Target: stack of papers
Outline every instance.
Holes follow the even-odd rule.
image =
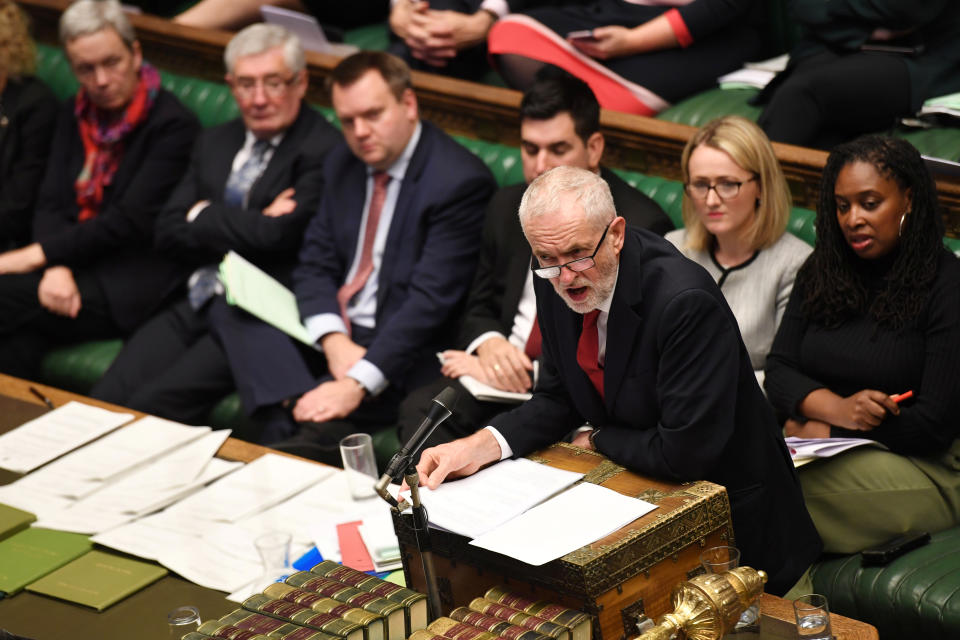
[[[943,114],[953,117],[960,118],[960,93],[955,93],[942,96],[933,97],[925,101],[920,111],[920,115],[933,114]]]
[[[810,438],[786,437],[785,440],[796,468],[818,458],[831,457],[855,447],[871,445],[886,449],[884,445],[873,440],[861,438]]]
[[[421,488],[421,500],[428,510],[430,524],[471,538],[476,538],[507,522],[581,479],[584,474],[555,468],[522,458],[504,460],[468,477],[442,484],[435,490]]]
[[[294,294],[279,282],[235,252],[230,251],[224,258],[219,267],[220,277],[226,291],[226,298],[229,303],[239,307],[290,336],[310,346],[315,346],[301,320],[298,305]]]
[[[0,467],[19,473],[27,473],[76,448],[94,440],[135,418],[132,414],[115,412],[72,401],[0,436]]]
[[[502,461],[469,477],[443,484],[434,491],[426,489],[421,492],[421,498],[428,511],[431,526],[439,527],[473,538],[471,544],[538,566],[567,554],[612,533],[657,507],[651,504],[590,483],[575,484],[584,474],[554,468],[522,458]],[[577,527],[559,526],[570,520],[571,514],[576,514]]]
[[[734,89],[755,88],[762,89],[771,81],[776,74],[785,69],[789,58],[788,54],[784,54],[764,61],[746,63],[743,68],[724,75],[718,78],[718,83],[721,89]]]

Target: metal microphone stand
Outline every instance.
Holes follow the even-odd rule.
[[[406,456],[406,468],[404,472],[404,480],[408,486],[411,494],[409,503],[402,497],[399,502],[387,491],[387,483],[382,480],[375,485],[376,492],[387,502],[391,505],[391,509],[399,514],[408,508],[412,508],[413,527],[418,551],[420,554],[426,586],[431,620],[435,620],[442,616],[440,600],[432,554],[429,532],[429,521],[426,508],[420,500],[419,483],[419,475],[411,456]]]
[[[427,511],[420,500],[419,483],[419,475],[414,464],[411,461],[404,475],[404,479],[410,489],[413,522],[413,526],[418,550],[420,553],[426,585],[431,617],[432,621],[438,619],[442,614],[436,574],[434,566],[431,546]]]
[[[429,521],[427,512],[420,499],[419,484],[419,476],[414,461],[422,445],[438,425],[451,415],[456,401],[456,393],[453,388],[447,387],[433,401],[435,406],[408,443],[401,448],[390,462],[386,472],[375,485],[375,491],[399,514],[412,505],[413,527],[418,550],[420,554],[427,591],[430,616],[433,621],[441,616],[441,606],[429,534]],[[390,482],[398,480],[401,473],[411,493],[411,503],[402,498],[399,502],[387,491]]]

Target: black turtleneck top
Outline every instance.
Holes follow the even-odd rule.
[[[781,415],[803,419],[798,410],[801,401],[814,390],[824,387],[844,398],[864,389],[875,389],[891,395],[913,390],[915,397],[900,404],[900,416],[888,414],[880,425],[868,431],[831,427],[831,437],[864,437],[874,439],[898,453],[920,455],[943,452],[960,433],[960,261],[945,249],[941,256],[936,277],[923,310],[913,325],[899,331],[879,327],[874,319],[867,314],[852,318],[835,328],[827,328],[808,320],[803,310],[803,284],[797,280],[767,361],[765,385],[769,400]],[[891,261],[882,260],[857,266],[867,270],[861,274],[868,289],[878,290]]]

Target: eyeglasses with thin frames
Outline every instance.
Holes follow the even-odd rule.
[[[578,273],[589,269],[595,266],[595,257],[602,245],[609,229],[613,221],[611,221],[605,229],[600,239],[591,255],[582,258],[576,259],[560,265],[543,267],[535,267],[536,262],[536,258],[532,258],[531,264],[531,268],[535,275],[544,279],[549,279],[559,277],[563,268],[565,267],[574,272]]]
[[[262,84],[263,90],[266,95],[273,98],[281,97],[286,91],[291,86],[298,80],[299,76],[297,73],[287,78],[283,78],[279,76],[269,76],[262,78],[256,78],[244,77],[234,78],[232,85],[235,91],[245,98],[249,97],[255,94],[258,84]]]
[[[734,181],[722,180],[714,184],[704,181],[699,181],[685,184],[685,189],[690,196],[699,199],[706,199],[710,190],[714,190],[718,197],[722,200],[727,200],[735,198],[738,194],[742,185],[757,179],[755,176],[743,181]]]

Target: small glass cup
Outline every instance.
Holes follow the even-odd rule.
[[[266,584],[291,573],[290,554],[292,535],[287,532],[276,531],[262,534],[254,540],[254,544],[261,558],[263,569],[262,581]]]
[[[704,550],[700,556],[701,565],[707,574],[719,574],[739,567],[740,551],[734,546],[716,546]],[[740,619],[734,629],[739,629],[756,624],[759,616],[759,605],[755,602],[748,607],[741,615]]]
[[[359,433],[346,436],[340,442],[340,449],[351,497],[356,500],[369,498],[375,495],[374,487],[377,477],[377,470],[371,435],[366,433]]]
[[[200,616],[198,608],[194,606],[187,605],[178,607],[172,610],[167,614],[168,636],[169,640],[179,640],[185,635],[193,631],[197,631],[200,625]]]
[[[797,633],[799,640],[831,640],[833,636],[827,600],[825,596],[818,594],[809,594],[798,597],[793,603],[796,620]]]

